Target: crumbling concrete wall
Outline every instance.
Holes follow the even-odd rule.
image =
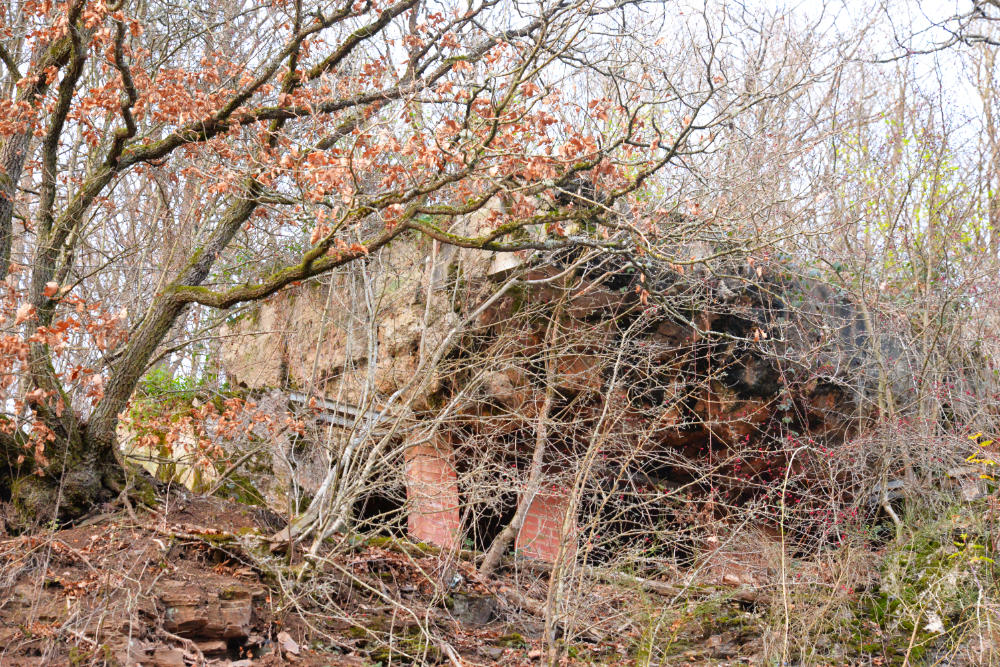
[[[477,300],[483,277],[509,268],[510,258],[496,253],[446,246],[424,237],[406,236],[364,261],[322,278],[278,293],[254,309],[226,324],[222,336],[222,361],[228,380],[249,390],[288,386],[354,405],[373,405],[407,385],[424,359],[433,354],[458,321],[460,306]],[[465,234],[481,233],[487,226],[491,207],[454,223],[453,232]],[[439,385],[430,381],[422,393],[433,393]],[[403,402],[421,405],[419,396],[410,396]]]

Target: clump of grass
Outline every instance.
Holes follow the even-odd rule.
[[[981,665],[999,645],[996,628],[1000,627],[1000,597],[997,590],[996,541],[985,505],[967,504],[942,512],[927,507],[909,512],[904,521],[907,531],[895,542],[875,552],[861,537],[832,552],[818,556],[819,563],[797,562],[785,574],[792,601],[787,610],[777,602],[770,620],[766,653],[770,659],[803,664],[818,664],[876,658],[887,664],[923,664],[945,659],[958,659]]]

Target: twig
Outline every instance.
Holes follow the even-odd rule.
[[[196,665],[204,665],[206,661],[204,655],[197,645],[192,640],[175,634],[165,630],[161,624],[158,628],[159,632],[165,637],[180,643],[189,651],[195,655],[197,660]]]
[[[437,643],[448,658],[453,667],[464,667],[464,664],[454,648],[448,643],[440,639]]]

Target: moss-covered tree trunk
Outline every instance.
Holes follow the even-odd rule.
[[[199,286],[209,274],[213,263],[257,205],[258,185],[251,183],[245,196],[233,204],[202,248],[197,251],[175,281],[165,288],[147,310],[144,318],[121,349],[115,353],[107,371],[104,394],[86,420],[68,408],[72,401],[65,392],[53,367],[48,346],[42,343],[32,343],[29,354],[30,384],[48,397],[31,403],[37,427],[50,432],[42,457],[36,457],[29,436],[23,433],[5,436],[6,459],[11,462],[22,461],[0,472],[0,496],[8,495],[23,525],[76,518],[118,495],[126,488],[127,470],[120,454],[117,441],[118,415],[126,409],[131,396],[164,338],[190,304],[176,297],[177,288]],[[34,268],[31,299],[38,312],[38,323],[44,325],[51,322],[56,303],[46,295],[44,287],[52,277],[51,264],[41,255]]]
[[[24,525],[77,518],[86,514],[96,507],[117,497],[125,487],[125,470],[117,454],[114,443],[98,443],[85,436],[83,438],[53,443],[52,449],[55,455],[46,467],[20,466],[10,478],[10,494],[19,519]]]

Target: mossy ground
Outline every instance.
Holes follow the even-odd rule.
[[[775,641],[772,655],[780,648],[785,658],[803,664],[851,663],[876,661],[886,665],[915,665],[957,660],[957,664],[973,664],[1000,649],[988,629],[996,624],[997,574],[994,549],[996,540],[985,504],[967,504],[936,511],[913,511],[906,519],[907,532],[899,539],[867,554],[869,567],[847,572],[837,583],[815,582],[795,588],[793,609],[789,610],[790,641]],[[785,623],[784,610],[776,605],[768,626],[780,629]]]

